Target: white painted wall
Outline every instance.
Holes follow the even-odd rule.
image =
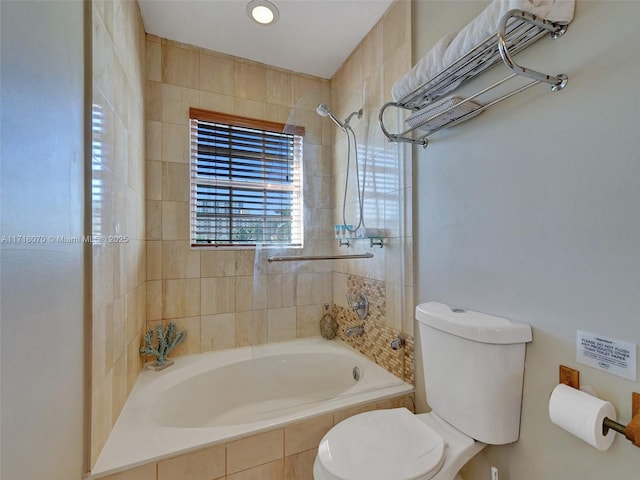
[[[545,86],[538,86],[493,108],[465,124],[433,136],[428,148],[414,150],[414,217],[416,236],[416,302],[440,301],[529,323],[533,326],[534,342],[528,346],[520,441],[510,446],[489,448],[470,464],[465,479],[489,480],[489,465],[499,466],[502,480],[637,478],[640,467],[640,451],[620,436],[608,452],[600,452],[550,423],[547,412],[549,394],[557,381],[559,363],[580,369],[583,384],[588,384],[616,406],[621,422],[630,420],[631,391],[640,392],[640,383],[627,380],[576,363],[574,341],[578,328],[640,345],[640,88],[640,32],[637,27],[640,1],[577,1],[575,18],[566,35],[558,40],[544,39],[518,58],[523,65],[570,75],[567,89],[554,94]],[[419,0],[413,3],[414,61],[422,57],[443,34],[463,26],[482,10],[488,2]],[[427,408],[423,394],[417,402],[422,411]]]
[[[4,480],[44,479],[51,480],[79,480],[83,472],[84,453],[83,428],[84,402],[83,245],[56,242],[48,237],[81,236],[83,227],[84,177],[83,72],[84,61],[83,2],[1,1],[1,172],[0,179],[1,221],[0,235],[6,240],[0,245],[1,275],[1,397],[1,458],[0,477]],[[43,235],[47,243],[10,243],[13,235]]]

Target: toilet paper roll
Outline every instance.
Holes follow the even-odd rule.
[[[609,449],[615,438],[615,432],[611,430],[604,436],[603,431],[603,422],[606,417],[615,421],[617,418],[615,409],[611,403],[569,386],[560,383],[553,390],[549,400],[549,417],[553,423],[598,449],[603,451]]]

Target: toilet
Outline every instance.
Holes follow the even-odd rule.
[[[416,306],[427,401],[432,410],[425,414],[414,414],[405,408],[370,411],[350,417],[334,426],[321,440],[313,468],[314,480],[461,480],[459,470],[488,444],[499,445],[515,442],[519,437],[519,432],[526,343],[532,340],[531,329],[528,325],[476,312],[453,308],[439,302],[430,302]]]

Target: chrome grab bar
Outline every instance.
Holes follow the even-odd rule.
[[[274,262],[299,261],[331,260],[352,259],[373,258],[374,255],[371,253],[365,253],[361,254],[337,255],[315,256],[270,256],[266,258],[269,263]]]

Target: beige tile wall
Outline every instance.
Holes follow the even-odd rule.
[[[357,340],[359,350],[375,360],[384,352],[395,358],[396,353],[391,353],[387,340],[395,333],[403,334],[412,346],[413,328],[413,271],[411,209],[411,151],[409,147],[388,142],[378,125],[378,112],[383,103],[391,100],[390,91],[394,81],[411,69],[411,1],[397,0],[344,63],[331,82],[333,109],[342,118],[363,107],[363,119],[352,118],[351,124],[357,134],[361,175],[365,176],[364,218],[366,226],[385,229],[384,248],[370,247],[368,240],[355,240],[350,247],[335,247],[338,253],[353,253],[372,252],[375,258],[369,260],[336,261],[333,276],[333,301],[344,314],[341,318],[349,318],[350,311],[345,300],[346,291],[354,296],[357,291],[371,289],[370,301],[372,312],[378,313],[365,322],[366,329],[365,338]],[[346,167],[346,139],[343,132],[334,127],[333,194],[333,223],[341,223]],[[347,223],[356,224],[358,217],[357,193],[354,182],[350,180],[347,201]],[[411,363],[404,367],[408,374],[402,377],[411,381],[413,368],[412,351],[407,353]],[[350,177],[354,178],[354,168],[352,163]],[[397,374],[398,368],[389,369]]]
[[[94,153],[93,235],[124,235],[127,243],[102,243],[93,247],[92,430],[91,461],[93,465],[142,366],[138,352],[142,333],[159,322],[174,321],[189,332],[186,342],[176,350],[175,355],[317,335],[324,302],[343,305],[348,275],[385,282],[385,325],[412,334],[411,232],[410,214],[404,206],[410,195],[410,169],[401,161],[406,152],[386,143],[375,126],[376,113],[394,78],[409,68],[409,2],[398,1],[347,60],[332,82],[286,71],[151,36],[145,36],[136,3],[122,0],[92,2],[93,52]],[[388,231],[384,249],[374,251],[374,261],[294,263],[266,265],[263,251],[254,273],[255,252],[245,250],[225,251],[191,250],[188,239],[188,107],[192,106],[305,126],[305,186],[306,244],[304,251],[284,252],[294,254],[320,254],[336,249],[331,225],[338,222],[345,165],[331,159],[344,159],[344,143],[330,123],[315,114],[318,103],[327,103],[342,116],[362,106],[366,115],[360,123],[353,121],[368,165],[366,225],[382,227]],[[354,245],[349,252],[369,249],[362,241]],[[276,462],[266,469],[292,468]]]
[[[138,467],[119,474],[108,476],[104,480],[313,480],[312,470],[318,446],[323,436],[337,423],[355,414],[378,409],[405,407],[415,412],[413,393],[400,396],[300,421],[283,427],[223,444],[217,445]]]
[[[102,240],[92,246],[91,442],[91,466],[95,462],[143,365],[138,350],[146,319],[145,203],[144,124],[143,112],[145,43],[143,26],[136,1],[92,1],[92,61],[93,67],[92,90],[93,115],[92,192],[92,234]],[[123,243],[116,242],[109,236],[119,236]]]
[[[387,100],[392,82],[410,68],[410,2],[400,0],[393,5],[342,66],[331,82],[147,35],[146,46],[146,136],[147,326],[152,329],[158,322],[172,321],[188,331],[187,341],[172,354],[177,355],[319,335],[318,323],[326,302],[346,308],[347,277],[361,277],[363,281],[382,282],[384,298],[371,298],[373,310],[376,302],[384,303],[384,317],[369,325],[375,339],[388,338],[375,330],[374,324],[384,326],[385,332],[400,332],[411,341],[413,333],[413,290],[411,212],[411,172],[408,148],[387,143],[377,124],[378,108]],[[189,244],[188,201],[188,107],[196,107],[305,126],[305,250],[284,252],[290,254],[358,253],[371,250],[376,257],[371,260],[268,264],[263,261],[268,252],[260,252],[257,263],[255,251],[191,249]],[[342,117],[363,106],[364,118],[351,121],[358,136],[360,163],[366,162],[365,225],[386,230],[385,248],[371,248],[365,240],[356,240],[348,250],[334,242],[332,224],[342,222],[342,199],[346,171],[344,134],[314,112],[317,104],[325,102]],[[356,214],[353,184],[348,197],[348,223]],[[377,351],[389,345],[377,345]]]
[[[315,113],[316,106],[330,98],[329,81],[278,69],[241,59],[147,35],[146,40],[146,149],[147,327],[152,328],[159,322],[174,322],[187,331],[187,339],[172,355],[179,355],[319,335],[318,323],[322,315],[324,303],[331,303],[331,261],[320,264],[265,264],[263,255],[259,256],[262,265],[254,272],[255,254],[254,250],[222,250],[207,248],[191,249],[189,241],[189,167],[188,108],[194,107],[302,126],[306,129],[304,153],[305,216],[307,224],[304,250],[285,252],[291,254],[308,254],[331,251],[332,245],[330,186],[331,179],[329,126]]]

